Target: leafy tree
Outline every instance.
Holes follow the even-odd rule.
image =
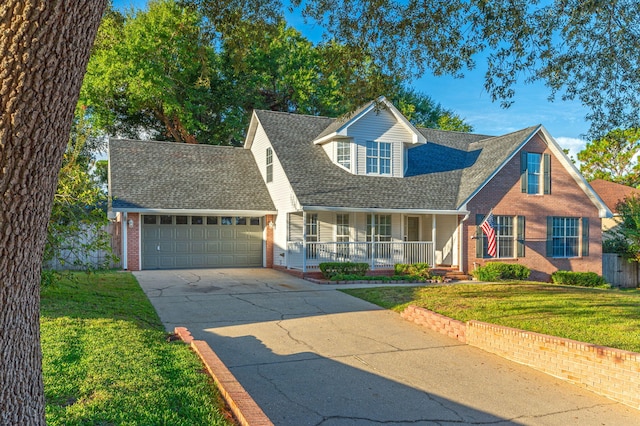
[[[130,12],[124,15],[112,10],[105,14],[90,61],[81,94],[81,103],[87,106],[96,126],[105,129],[108,133],[136,137],[143,131],[151,134],[152,138],[169,139],[181,142],[194,143],[210,136],[210,124],[226,112],[217,108],[216,95],[221,98],[226,89],[220,82],[215,69],[216,55],[201,27],[201,16],[193,9],[179,6],[175,1],[159,0],[150,2],[148,11]]]
[[[581,163],[580,170],[587,180],[602,179],[635,187],[640,185],[640,167],[637,161],[637,157],[640,152],[640,129],[634,128],[625,130],[617,129],[609,132],[603,137],[588,143],[585,148],[576,155]]]
[[[474,128],[452,111],[444,108],[441,104],[435,102],[428,96],[414,90],[401,88],[397,94],[392,98],[392,101],[412,124],[420,127],[433,128],[452,131],[471,132]]]
[[[578,99],[590,111],[586,117],[591,123],[591,135],[597,138],[613,128],[640,127],[640,48],[640,32],[636,29],[640,17],[640,3],[634,0],[590,1],[575,0],[531,1],[519,0],[444,0],[418,1],[382,0],[371,2],[356,0],[292,0],[291,5],[300,9],[304,15],[323,26],[327,36],[346,46],[362,48],[383,71],[406,79],[429,72],[439,75],[462,76],[465,71],[475,68],[481,53],[486,67],[485,86],[494,100],[499,100],[504,107],[509,106],[515,93],[513,84],[519,81],[543,81],[551,90],[551,98]],[[200,0],[193,3],[209,6],[218,1]],[[224,1],[226,9],[231,9],[240,2]],[[272,8],[281,7],[282,1],[274,0]],[[249,2],[243,6],[255,11]]]
[[[277,16],[268,22],[246,21],[241,15],[233,15],[234,27],[214,19],[207,21],[191,6],[179,4],[174,0],[158,0],[149,3],[149,10],[123,15],[115,11],[107,12],[100,28],[83,87],[81,103],[88,105],[94,124],[108,133],[136,137],[144,130],[150,137],[191,143],[238,144],[242,142],[253,108],[315,115],[338,116],[354,110],[362,104],[383,94],[396,99],[417,124],[466,131],[470,129],[461,119],[423,95],[405,89],[397,78],[383,73],[369,58],[354,54],[354,49],[334,42],[328,42],[315,45]],[[247,37],[255,32],[258,26],[262,32],[257,37]],[[211,21],[219,27],[211,28]]]
[[[640,197],[636,196],[631,196],[618,203],[617,210],[620,215],[621,221],[619,225],[611,230],[607,231],[610,238],[604,242],[606,252],[614,252],[622,255],[632,261],[640,262]]]
[[[3,346],[0,355],[0,424],[45,425],[39,325],[40,276],[48,223],[59,172],[66,146],[83,76],[106,0],[88,2],[73,0],[4,0],[0,9],[0,132],[0,306],[0,340]]]
[[[84,109],[79,109],[63,159],[62,167],[59,173],[57,189],[54,197],[51,216],[49,220],[47,239],[44,252],[44,268],[59,265],[63,267],[89,270],[102,267],[108,267],[115,258],[111,256],[110,237],[104,227],[109,223],[106,213],[107,196],[100,179],[91,171],[95,164],[88,149],[88,142],[92,140],[91,129],[87,123]],[[101,264],[96,265],[86,258],[86,254],[99,250],[107,253]],[[55,274],[48,270],[43,280],[50,282]]]

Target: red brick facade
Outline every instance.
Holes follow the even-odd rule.
[[[127,218],[126,230],[127,236],[127,269],[130,271],[138,271],[141,269],[140,248],[140,213],[128,213]],[[130,221],[133,221],[133,227],[129,226]]]
[[[275,223],[275,219],[274,215],[265,215],[266,237],[266,241],[265,254],[266,262],[265,266],[268,268],[273,268],[274,264],[274,233],[273,224]]]
[[[523,264],[532,270],[531,280],[548,280],[551,273],[557,270],[565,270],[602,273],[601,252],[601,223],[598,210],[572,176],[552,153],[540,136],[537,135],[524,146],[523,151],[551,154],[551,193],[543,195],[526,194],[521,191],[520,174],[520,154],[515,155],[498,173],[467,205],[470,215],[463,227],[463,237],[465,241],[462,262],[463,269],[468,272],[491,261]],[[476,258],[476,214],[486,215],[492,208],[494,216],[525,216],[525,248],[524,257],[509,259]],[[589,218],[589,256],[570,258],[553,258],[547,256],[547,218],[551,216]]]

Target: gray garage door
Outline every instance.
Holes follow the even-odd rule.
[[[143,215],[142,224],[142,269],[159,269],[221,267],[262,266],[262,234],[261,217],[213,216],[148,215]]]

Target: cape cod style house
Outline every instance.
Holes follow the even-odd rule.
[[[445,265],[467,273],[489,261],[517,262],[533,269],[532,279],[547,279],[554,270],[592,271],[601,274],[601,242],[600,219],[612,215],[543,126],[536,126],[498,137],[414,127],[391,103],[383,97],[340,119],[257,110],[253,113],[243,148],[147,141],[111,140],[109,152],[109,187],[112,209],[122,224],[124,269],[137,269],[261,266],[305,272],[317,271],[319,263],[327,261],[368,262],[373,270],[391,269],[395,263],[425,262],[435,266]],[[490,211],[494,216],[497,250],[495,258],[488,255],[486,238],[478,225]]]

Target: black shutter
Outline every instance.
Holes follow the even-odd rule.
[[[523,193],[527,193],[527,152],[525,151],[521,151],[520,159],[521,163],[520,165],[521,181],[521,192]]]
[[[589,219],[587,218],[582,218],[582,256],[589,256]]]
[[[484,244],[484,235],[480,225],[485,215],[480,214],[476,214],[476,237],[475,241],[476,247],[476,258],[483,258],[484,256],[483,248]]]
[[[517,248],[517,257],[525,257],[525,216],[517,216],[517,242],[516,240]]]
[[[553,257],[553,217],[548,215],[547,220],[547,232],[546,249],[546,253],[547,257]]]
[[[545,153],[543,156],[543,190],[544,194],[551,194],[551,158],[550,154]]]

